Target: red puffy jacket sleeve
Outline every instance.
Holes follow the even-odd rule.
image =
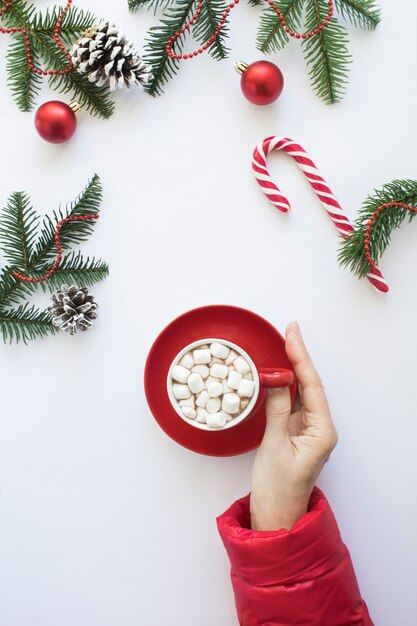
[[[217,520],[219,531],[231,561],[231,575],[240,626],[373,626],[365,603],[361,597],[349,552],[342,541],[335,518],[323,493],[316,487],[311,494],[308,512],[288,531],[284,529],[276,531],[251,531],[250,524],[249,495],[236,502]]]

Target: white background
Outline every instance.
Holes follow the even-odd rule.
[[[374,34],[349,27],[353,62],[348,92],[341,105],[325,106],[310,90],[299,44],[293,41],[283,54],[272,56],[285,73],[286,89],[277,104],[267,108],[252,107],[241,95],[232,60],[261,58],[254,45],[258,10],[241,5],[232,14],[231,60],[218,63],[206,56],[182,64],[179,76],[167,86],[165,95],[157,100],[137,91],[119,94],[115,116],[104,122],[81,112],[76,136],[65,146],[43,143],[33,130],[33,113],[21,114],[12,102],[1,61],[1,206],[13,190],[27,190],[38,210],[51,212],[60,203],[74,198],[94,171],[101,176],[104,188],[102,216],[89,243],[82,250],[108,259],[112,275],[93,290],[100,304],[100,319],[92,331],[74,338],[64,335],[25,345],[0,346],[1,415],[0,424],[0,625],[14,626],[237,626],[227,560],[215,527],[215,516],[248,491],[253,453],[233,458],[205,458],[180,447],[165,435],[151,417],[145,401],[142,380],[144,361],[155,336],[174,317],[192,307],[213,303],[228,303],[253,309],[283,330],[289,319],[298,318],[327,389],[341,441],[319,480],[333,507],[353,559],[362,592],[377,626],[417,625],[416,568],[416,329],[417,220],[397,231],[380,265],[392,289],[384,296],[337,265],[338,236],[297,167],[284,154],[270,157],[269,168],[293,204],[293,213],[282,216],[269,205],[252,178],[250,165],[253,148],[265,135],[280,134],[294,138],[308,149],[352,220],[366,195],[392,178],[415,178],[416,3],[383,2],[383,21]],[[77,1],[78,5],[113,19],[139,44],[154,18],[146,13],[129,15],[126,2]],[[0,38],[0,54],[3,59],[7,41]],[[38,103],[52,98],[45,90]]]

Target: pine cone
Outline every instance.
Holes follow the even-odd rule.
[[[74,45],[70,52],[73,64],[79,73],[87,75],[88,79],[100,87],[108,84],[111,91],[124,86],[128,87],[132,84],[138,84],[145,85],[153,78],[151,65],[146,64],[134,47],[118,29],[107,21],[103,21],[94,25],[85,31],[82,36]]]
[[[52,295],[53,305],[47,309],[52,316],[52,323],[60,329],[73,335],[80,331],[86,331],[93,325],[93,321],[97,318],[96,310],[98,306],[94,301],[94,297],[88,294],[88,289],[75,286],[62,285],[61,289]]]

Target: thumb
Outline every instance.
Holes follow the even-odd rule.
[[[281,388],[273,388],[268,390],[268,395],[266,403],[266,415],[267,419],[265,435],[267,437],[277,437],[288,438],[288,426],[291,413],[291,401],[289,387],[283,387]]]

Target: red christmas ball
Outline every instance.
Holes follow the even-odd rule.
[[[74,110],[66,103],[59,101],[49,101],[40,106],[35,115],[35,127],[40,136],[45,140],[52,143],[63,143],[70,139],[76,130],[77,122]]]
[[[275,101],[280,95],[283,89],[284,83],[283,75],[280,69],[274,64],[268,61],[262,60],[251,64],[244,69],[241,78],[241,89],[246,98],[251,102],[258,105],[266,105]]]

